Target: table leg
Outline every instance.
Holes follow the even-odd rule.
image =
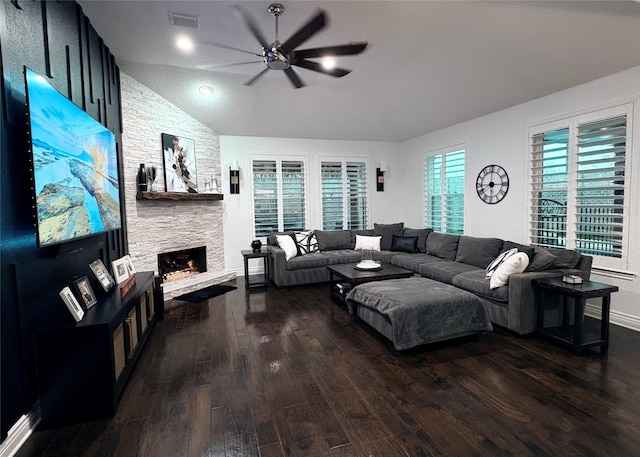
[[[249,282],[248,263],[248,257],[244,257],[244,270],[245,284],[245,288],[248,289],[249,287]]]
[[[577,355],[581,354],[582,344],[583,322],[584,310],[586,299],[581,297],[574,298],[575,303],[574,324],[573,347],[573,353]]]
[[[565,328],[570,325],[570,322],[568,298],[566,295],[563,295],[562,300],[562,308],[563,306],[562,314],[563,312],[562,320],[562,324]]]
[[[542,290],[536,287],[534,291],[535,297],[535,301],[537,308],[537,331],[541,333],[544,329],[544,315],[543,294]]]
[[[610,302],[610,296],[609,294],[602,297],[601,323],[601,339],[603,342],[602,347],[602,351],[606,352],[608,350],[609,334],[609,324]]]

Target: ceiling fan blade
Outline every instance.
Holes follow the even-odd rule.
[[[310,49],[298,50],[293,52],[294,56],[301,59],[314,58],[329,56],[354,55],[363,52],[368,46],[368,42],[359,42],[350,44],[331,46]]]
[[[292,65],[298,66],[310,70],[326,74],[335,77],[341,77],[348,74],[352,71],[344,69],[335,67],[330,69],[326,69],[322,64],[312,61],[301,59],[292,63]]]
[[[284,70],[284,71],[292,83],[296,88],[300,88],[305,86],[301,79],[297,74],[293,68],[290,67]]]
[[[251,79],[245,83],[246,86],[250,86],[251,85],[262,76],[269,70],[269,68],[265,68],[259,73]]]
[[[280,46],[287,53],[291,52],[300,45],[326,26],[327,20],[326,14],[323,10],[319,10],[312,18]]]
[[[199,65],[195,68],[201,69],[208,70],[214,70],[220,68],[230,67],[243,65],[250,64],[261,63],[265,63],[263,62],[265,61],[262,60],[258,61],[248,61],[235,63],[225,64],[218,64]]]
[[[232,50],[249,54],[260,57],[262,57],[262,54],[256,53],[255,52],[242,49],[227,45],[213,42],[205,41],[200,41],[197,43],[201,44],[216,47]]]
[[[270,49],[270,45],[253,19],[248,13],[239,7],[236,7],[236,10],[241,16],[247,26],[257,40],[264,49]]]

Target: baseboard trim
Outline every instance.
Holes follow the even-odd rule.
[[[9,431],[7,437],[0,445],[0,457],[13,457],[33,432],[35,430],[41,419],[39,406],[37,405],[27,414],[22,416],[12,427]]]
[[[623,313],[611,309],[610,314],[610,323],[616,325],[640,332],[640,319],[639,317]],[[600,319],[601,315],[601,310],[600,306],[587,303],[585,307],[585,314],[590,317]]]

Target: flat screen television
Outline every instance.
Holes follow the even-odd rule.
[[[73,240],[120,228],[121,222],[116,142],[114,134],[51,86],[45,78],[25,67],[25,76],[30,137],[32,158],[37,228],[37,242],[41,247]]]

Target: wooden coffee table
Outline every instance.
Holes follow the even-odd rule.
[[[355,269],[356,263],[340,264],[326,266],[330,275],[330,295],[333,301],[342,305],[346,305],[345,297],[352,288],[357,285],[363,283],[391,279],[407,278],[413,276],[414,272],[391,264],[382,262],[379,270],[364,271]]]

